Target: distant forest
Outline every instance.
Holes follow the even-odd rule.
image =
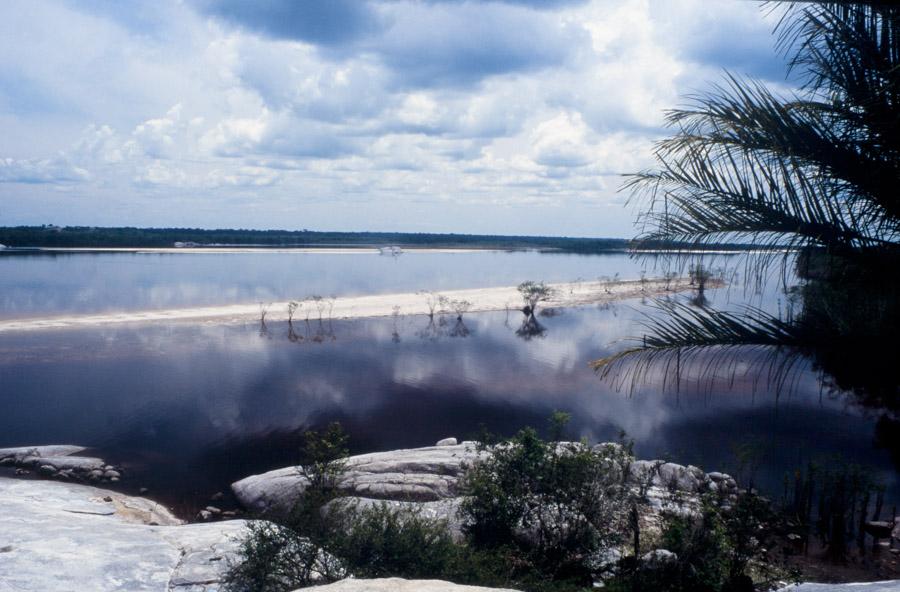
[[[137,247],[142,248],[184,246],[230,247],[237,246],[281,247],[372,247],[395,246],[401,247],[530,249],[577,253],[592,253],[624,251],[637,246],[631,240],[612,238],[587,238],[416,233],[370,232],[335,232],[270,230],[167,228],[100,227],[42,225],[34,226],[0,227],[0,245],[11,247],[72,248],[80,247],[109,248]],[[653,248],[658,245],[641,243],[640,248]],[[747,245],[731,245],[736,248],[747,248]]]

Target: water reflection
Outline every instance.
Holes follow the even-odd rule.
[[[741,372],[706,389],[642,387],[623,393],[598,380],[587,362],[612,353],[621,339],[632,334],[639,302],[609,307],[587,307],[540,318],[541,339],[523,339],[505,312],[461,315],[405,316],[354,322],[328,321],[327,310],[287,322],[268,322],[263,340],[258,326],[187,325],[103,328],[98,330],[0,336],[0,446],[70,442],[97,447],[102,455],[126,464],[134,486],[149,486],[181,501],[220,490],[239,477],[296,461],[297,431],[339,419],[352,435],[354,451],[428,445],[445,436],[470,437],[483,427],[507,435],[526,425],[543,426],[553,409],[570,411],[576,433],[597,440],[615,439],[622,430],[635,440],[637,452],[643,457],[665,457],[714,469],[735,470],[733,448],[750,440],[765,452],[758,481],[778,487],[783,474],[813,458],[837,454],[872,467],[896,492],[896,475],[889,452],[873,447],[874,438],[891,446],[889,429],[847,397],[823,394],[814,370],[802,367],[797,387],[782,395]]]
[[[547,328],[540,324],[534,314],[530,313],[524,315],[524,319],[519,327],[516,331],[516,335],[526,341],[544,336]]]
[[[0,253],[0,318],[186,307],[290,300],[328,294],[347,296],[426,290],[440,291],[476,287],[507,286],[534,279],[550,282],[566,282],[584,276],[586,268],[596,276],[619,272],[625,278],[637,278],[641,270],[653,268],[653,260],[636,261],[624,254],[592,256],[527,252],[490,252],[444,253],[406,251],[402,257],[381,257],[375,254],[289,253],[277,252],[179,254],[139,253],[24,254]]]

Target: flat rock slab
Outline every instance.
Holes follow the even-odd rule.
[[[380,452],[350,457],[338,486],[345,495],[385,500],[430,502],[458,496],[458,480],[467,465],[479,457],[474,442],[464,442],[459,444]],[[234,483],[232,489],[239,500],[246,508],[259,512],[288,512],[305,490],[307,481],[297,467],[286,467],[246,478]]]
[[[900,591],[900,580],[860,583],[834,584],[808,583],[804,583],[797,586],[791,586],[783,588],[778,592],[895,592]]]
[[[383,579],[347,579],[331,584],[314,588],[316,592],[491,592],[516,592],[515,590],[459,585],[444,581],[434,580],[407,580],[399,578],[385,578]]]
[[[350,457],[337,486],[342,495],[350,497],[421,503],[442,501],[458,497],[460,493],[459,481],[468,466],[478,460],[480,454],[474,442],[372,453]],[[631,463],[629,476],[633,483],[643,483],[648,486],[651,500],[664,500],[666,492],[676,490],[692,495],[713,488],[729,493],[738,490],[733,478],[717,472],[714,478],[696,467],[653,461],[638,460]],[[303,494],[308,482],[298,467],[286,467],[261,474],[250,476],[232,484],[232,489],[243,506],[253,512],[281,514],[289,512]]]
[[[48,465],[53,467],[57,470],[72,470],[86,472],[93,470],[104,470],[106,463],[102,459],[94,457],[70,456],[24,456],[20,462],[21,465],[34,467]]]
[[[45,446],[30,446],[0,449],[0,465],[13,466],[30,470],[44,477],[63,480],[88,481],[99,483],[110,481],[118,481],[121,476],[121,470],[105,463],[103,459],[78,455],[85,447],[70,445],[47,445]]]
[[[49,445],[45,446],[0,448],[0,459],[21,457],[22,458],[32,456],[49,457],[68,456],[81,452],[86,449],[80,446],[72,445]]]
[[[106,490],[77,484],[0,478],[0,592],[70,592],[76,590],[147,592],[211,592],[221,590],[220,580],[237,550],[237,540],[245,531],[245,521],[233,521],[208,524],[183,525],[162,506],[143,498],[127,496]]]

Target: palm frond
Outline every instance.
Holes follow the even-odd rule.
[[[653,300],[653,311],[646,313],[639,325],[647,332],[639,337],[629,338],[633,345],[615,354],[592,362],[591,366],[604,379],[610,379],[617,388],[627,385],[632,389],[651,378],[658,378],[664,387],[669,383],[680,384],[688,380],[712,382],[724,377],[733,382],[738,365],[757,370],[755,381],[762,379],[779,390],[795,376],[792,372],[804,357],[804,348],[809,345],[809,338],[799,326],[780,319],[754,307],[746,306],[732,313],[692,306],[680,301]]]
[[[708,93],[693,98],[687,107],[667,113],[667,123],[676,132],[656,147],[657,168],[630,176],[623,187],[637,198],[649,198],[639,221],[644,231],[640,239],[656,244],[676,241],[701,247],[714,242],[751,242],[767,247],[823,247],[833,252],[847,253],[900,246],[900,198],[896,189],[900,178],[900,54],[897,47],[900,36],[900,9],[876,3],[811,3],[789,8],[778,26],[780,48],[786,53],[792,52],[791,67],[808,73],[804,95],[779,96],[760,83],[730,75]],[[778,259],[775,255],[761,264]]]

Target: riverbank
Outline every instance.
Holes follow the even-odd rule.
[[[0,592],[23,591],[59,592],[73,590],[214,592],[221,589],[227,568],[240,559],[240,543],[252,521],[231,519],[201,524],[186,524],[153,500],[81,484],[42,480],[26,480],[0,477]],[[396,509],[405,506],[416,508],[422,517],[448,520],[449,528],[459,527],[452,518],[459,503],[457,478],[480,454],[471,443],[448,438],[431,447],[375,453],[350,457],[340,486],[345,502],[361,508],[384,503]],[[655,461],[633,461],[628,477],[645,483],[648,502],[646,520],[675,500],[686,509],[696,503],[696,495],[709,489],[736,492],[736,485],[727,474],[702,472],[699,468]],[[235,491],[248,507],[268,515],[292,503],[305,485],[303,476],[293,466],[247,478],[234,484]],[[379,592],[408,591],[463,592],[488,590],[435,581],[391,579],[347,579],[321,589],[345,592]],[[785,587],[784,591],[823,592],[886,592],[900,589],[900,580],[850,584],[807,584]],[[61,455],[81,447],[53,446],[42,451]]]
[[[515,286],[442,291],[438,293],[426,293],[418,292],[330,298],[315,297],[295,300],[297,307],[293,314],[294,322],[310,319],[341,320],[389,316],[424,315],[447,308],[444,312],[454,314],[453,303],[467,303],[465,312],[471,313],[520,309],[522,305],[522,299]],[[287,321],[290,301],[271,302],[156,310],[142,310],[111,313],[13,319],[0,321],[0,332],[55,330],[132,323],[201,322],[223,324],[259,321],[265,312],[265,321]],[[624,299],[657,296],[694,289],[687,278],[677,278],[671,280],[655,279],[611,281],[607,282],[593,281],[548,284],[552,291],[550,299],[540,305],[544,308],[561,308],[605,303]],[[707,288],[720,287],[721,282],[708,281]],[[442,295],[446,300],[437,302]]]

